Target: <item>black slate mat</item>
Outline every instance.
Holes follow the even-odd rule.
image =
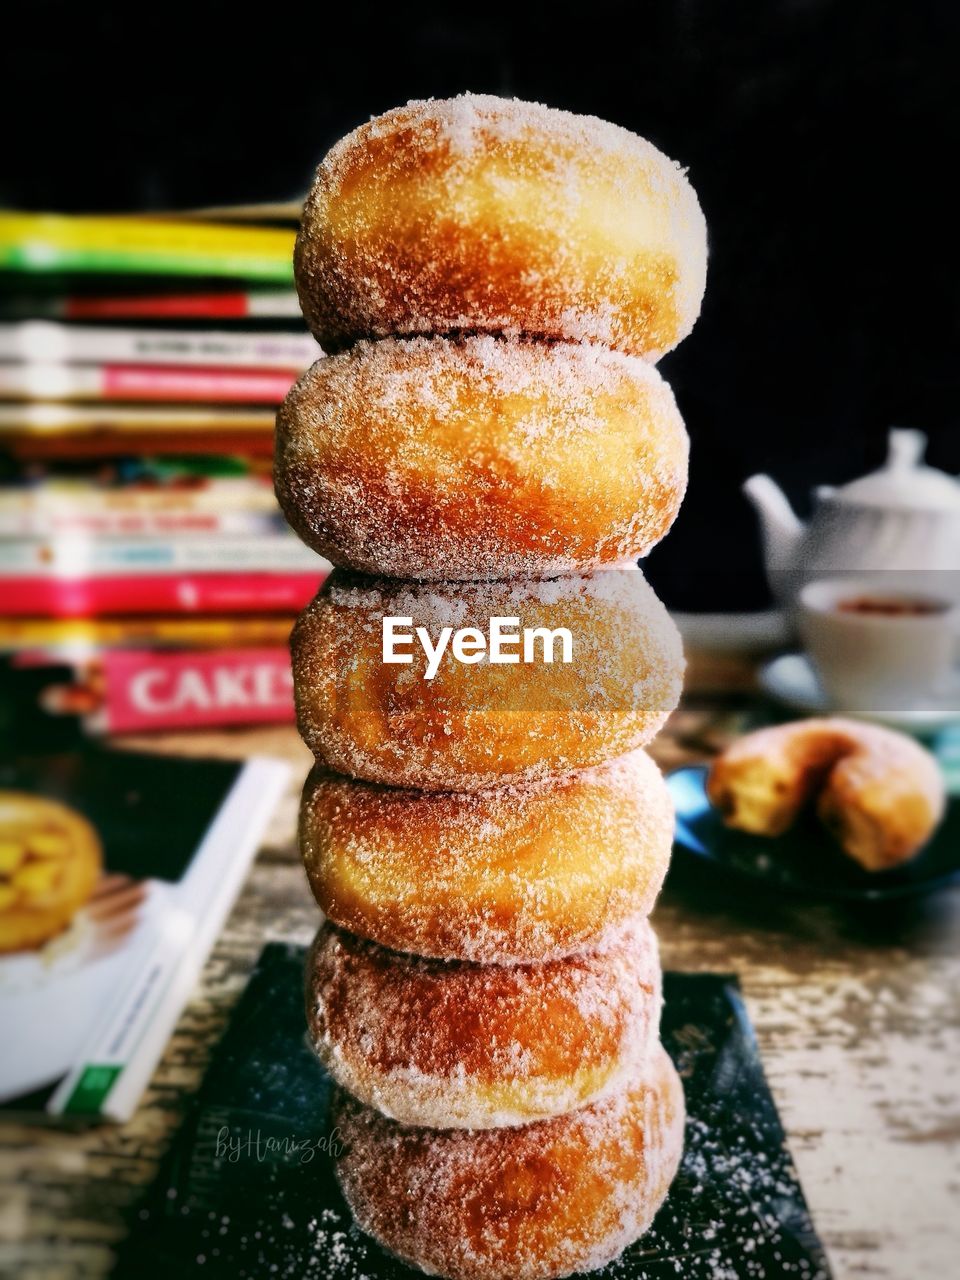
[[[404,1280],[419,1275],[388,1256],[355,1228],[334,1180],[330,1148],[336,1141],[328,1122],[329,1080],[305,1043],[301,988],[304,950],[271,943],[264,951],[211,1063],[194,1104],[158,1176],[131,1221],[131,1235],[118,1260],[115,1277],[229,1277],[236,1280]],[[768,1280],[778,1277],[829,1280],[830,1271],[807,1211],[734,976],[667,973],[662,1038],[684,1078],[688,1112],[686,1153],[680,1174],[650,1233],[595,1277],[612,1280]]]

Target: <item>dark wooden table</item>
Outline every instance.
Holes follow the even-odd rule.
[[[960,888],[902,909],[863,915],[832,907],[771,899],[679,862],[654,915],[666,968],[736,972],[741,979],[767,1071],[816,1221],[838,1277],[892,1280],[947,1280],[960,1266]],[[137,1114],[128,1125],[70,1133],[9,1124],[0,1127],[0,1275],[26,1280],[91,1280],[108,1272],[124,1209],[150,1177],[263,943],[274,938],[307,943],[318,923],[295,849],[296,788],[291,788]],[[705,757],[735,730],[750,699],[750,673],[738,662],[694,662],[686,699],[653,750],[665,768]],[[237,757],[266,752],[291,760],[298,782],[308,768],[308,754],[291,728],[129,740],[132,747]]]

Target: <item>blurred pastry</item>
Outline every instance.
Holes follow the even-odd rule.
[[[727,825],[757,835],[778,836],[790,827],[804,807],[811,804],[846,854],[870,872],[883,870],[912,859],[928,841],[945,813],[945,782],[935,758],[912,738],[890,729],[842,718],[814,718],[752,732],[737,740],[714,761],[707,780],[707,794]]]
[[[334,352],[362,338],[478,331],[597,343],[655,360],[679,343],[694,326],[705,286],[707,246],[704,216],[682,168],[644,139],[615,124],[535,104],[491,96],[466,94],[452,99],[410,103],[367,122],[339,141],[322,161],[304,208],[295,259],[297,285],[306,320],[325,349]]]
[[[484,965],[433,960],[388,951],[327,924],[319,931],[307,967],[307,1022],[314,1048],[336,1081],[362,1101],[403,1124],[479,1129],[519,1125],[563,1113],[610,1094],[641,1073],[657,1039],[660,1011],[660,969],[656,939],[645,919],[635,919],[613,931],[589,950],[557,960],[521,965]]]
[[[59,803],[31,794],[0,790],[0,953],[37,948],[67,928],[77,911],[89,900],[102,870],[101,844],[94,829],[79,813]]]
[[[278,496],[287,518],[303,540],[337,565],[392,577],[448,580],[555,576],[642,557],[668,532],[686,488],[688,441],[672,392],[652,365],[636,358],[580,344],[545,344],[476,336],[457,342],[438,337],[361,343],[342,354],[317,361],[290,390],[278,417],[275,471]]]
[[[672,848],[674,817],[669,791],[656,765],[641,749],[607,763],[553,778],[510,784],[475,792],[423,792],[356,781],[316,768],[306,782],[300,813],[300,847],[313,892],[323,912],[338,925],[388,948],[439,958],[495,963],[549,959],[578,950],[630,917],[650,914],[667,871]]]

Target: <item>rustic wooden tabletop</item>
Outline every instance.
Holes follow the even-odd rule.
[[[960,1244],[960,888],[896,909],[858,911],[778,899],[723,880],[709,869],[678,865],[654,915],[666,968],[736,972],[741,980],[765,1064],[810,1205],[838,1279],[914,1280],[957,1275]],[[292,786],[135,1118],[128,1124],[73,1133],[0,1124],[0,1275],[26,1280],[88,1280],[108,1274],[124,1210],[151,1176],[261,947],[270,939],[308,942],[318,922],[295,850],[296,788]],[[665,768],[705,757],[735,730],[747,701],[749,680],[736,664],[695,664],[688,695],[653,752]],[[298,781],[308,770],[308,754],[291,728],[167,736],[117,744],[202,755],[272,754],[290,760]]]

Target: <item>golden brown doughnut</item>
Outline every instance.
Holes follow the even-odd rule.
[[[677,512],[686,487],[688,442],[671,390],[652,366],[634,357],[573,343],[543,344],[477,336],[457,342],[437,337],[359,344],[348,352],[317,361],[290,391],[278,416],[275,471],[278,497],[289,522],[304,541],[338,565],[391,577],[446,580],[557,576],[643,556],[666,534]]]
[[[777,836],[790,827],[803,807],[814,800],[819,816],[847,854],[870,872],[886,869],[914,857],[929,839],[944,814],[945,784],[936,760],[913,739],[893,730],[842,718],[816,718],[756,731],[738,740],[714,762],[708,778],[708,795],[727,825],[756,834]]]
[[[300,849],[318,905],[335,924],[389,948],[431,957],[499,963],[549,959],[575,951],[630,917],[650,914],[668,867],[673,837],[673,810],[669,792],[654,762],[641,749],[605,764],[553,778],[510,784],[477,792],[421,792],[356,781],[316,768],[305,785],[300,818]]]
[[[697,198],[682,169],[647,141],[610,122],[514,100],[466,94],[453,99],[412,102],[365,123],[337,143],[321,163],[304,209],[295,255],[297,285],[305,318],[324,348],[334,352],[361,338],[477,331],[593,342],[655,359],[676,345],[691,330],[701,304],[706,274],[706,229]]]
[[[0,953],[37,948],[64,930],[91,895],[101,872],[102,859],[100,842],[93,828],[79,813],[59,803],[31,794],[3,790],[0,794]]]
[[[661,995],[658,951],[654,933],[645,919],[635,919],[613,931],[593,948],[562,959],[524,965],[485,965],[430,960],[386,950],[325,923],[317,936],[307,967],[307,1022],[316,1053],[337,1082],[362,1101],[403,1124],[480,1129],[523,1124],[563,1113],[617,1091],[642,1070],[658,1034]]]
[[[473,584],[423,584],[367,579],[335,571],[296,624],[291,643],[299,732],[320,762],[337,772],[374,782],[432,790],[475,790],[514,779],[549,776],[592,765],[638,747],[651,739],[679,699],[683,668],[682,646],[676,628],[639,571],[624,569],[552,580]],[[542,662],[543,643],[533,644],[534,661],[505,664],[458,662],[449,643],[433,679],[426,679],[427,656],[417,641],[408,649],[411,665],[393,665],[383,662],[383,617],[411,617],[436,645],[442,628],[473,628],[487,635],[492,616],[518,618],[521,628],[567,629],[572,660],[564,663],[561,643],[555,644],[553,663]]]
[[[552,1280],[605,1265],[649,1228],[669,1189],[682,1155],[684,1103],[681,1083],[665,1051],[658,1045],[641,1075],[623,1092],[563,1116],[517,1128],[471,1131],[403,1127],[340,1092],[334,1114],[341,1151],[336,1167],[340,1185],[359,1226],[397,1256],[429,1273],[455,1280]]]

